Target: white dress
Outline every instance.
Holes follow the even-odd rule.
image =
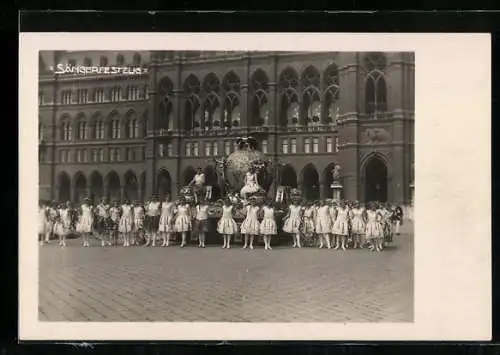
[[[303,216],[302,233],[307,236],[311,236],[314,234],[315,230],[315,207],[312,206],[305,209],[304,212]]]
[[[241,190],[240,189],[240,194],[243,198],[246,195],[258,192],[260,188],[258,184],[257,178],[257,174],[253,173],[247,172],[245,176],[245,184]]]
[[[59,216],[58,220],[57,221],[54,226],[54,232],[56,235],[63,236],[69,234],[71,225],[71,220],[70,216],[69,209],[65,208],[58,210]]]
[[[165,232],[169,233],[171,232],[175,232],[174,227],[174,216],[175,204],[172,202],[163,202],[161,208],[161,212],[158,231],[161,232]]]
[[[47,220],[47,216],[46,214],[47,210],[45,207],[41,207],[40,209],[39,207],[39,229],[38,234],[45,234],[47,231],[47,224],[48,226]]]
[[[261,207],[255,206],[246,206],[246,218],[242,223],[240,229],[241,234],[258,235],[260,231],[260,224],[258,218],[258,213]]]
[[[262,222],[260,224],[260,233],[263,235],[276,235],[277,233],[277,227],[274,215],[274,208],[265,206],[264,205],[263,210],[264,214]]]
[[[301,219],[302,206],[293,205],[289,205],[289,213],[284,222],[283,227],[283,231],[287,233],[294,234],[296,234],[300,232],[299,230]]]
[[[133,211],[132,206],[128,205],[121,205],[122,213],[119,223],[118,227],[118,231],[121,233],[129,233],[132,231],[133,221]]]
[[[351,217],[352,233],[354,234],[361,235],[365,233],[366,226],[364,221],[363,219],[364,209],[362,208],[353,208],[351,211]]]
[[[238,231],[238,227],[232,215],[233,206],[224,206],[222,207],[223,211],[222,216],[218,222],[217,228],[217,232],[223,235],[229,235],[236,234]]]
[[[76,228],[77,233],[92,233],[93,219],[92,207],[84,203],[81,207],[81,214],[78,221]]]
[[[331,232],[332,220],[331,216],[330,207],[326,205],[322,206],[320,206],[317,211],[315,225],[316,229],[316,233],[321,234],[327,234]]]
[[[333,224],[331,232],[332,234],[345,236],[349,234],[348,225],[348,219],[349,209],[347,208],[341,208],[339,207],[337,211],[338,211],[336,220]]]
[[[175,221],[174,227],[176,232],[187,232],[191,230],[191,220],[189,215],[190,207],[190,206],[186,204],[187,205],[182,205],[178,206],[177,211],[177,215]]]
[[[380,214],[376,211],[368,210],[367,213],[367,220],[366,227],[365,231],[366,239],[371,239],[382,238],[383,236],[383,232],[382,227],[380,221]]]
[[[133,210],[134,221],[133,226],[135,231],[139,231],[143,230],[144,226],[144,222],[145,214],[144,210],[142,206],[135,206]]]

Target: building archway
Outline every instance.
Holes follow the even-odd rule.
[[[59,195],[58,197],[59,201],[64,201],[62,202],[71,201],[71,181],[70,177],[66,172],[62,172],[59,176],[58,182],[59,186]]]
[[[108,192],[108,196],[107,196],[109,201],[120,201],[121,203],[121,193],[120,189],[121,187],[120,183],[120,179],[117,173],[113,171],[108,174],[106,179],[107,181]]]
[[[125,198],[131,201],[136,201],[138,198],[138,186],[139,184],[136,175],[133,171],[130,170],[125,173],[124,177],[125,181],[124,185],[125,189]]]
[[[171,177],[168,171],[164,169],[161,169],[158,174],[157,185],[158,197],[162,202],[164,199],[166,194],[172,195],[171,194]]]
[[[90,194],[89,198],[95,203],[103,196],[103,179],[100,173],[96,171],[94,171],[91,176],[90,179]]]
[[[187,168],[186,168],[183,175],[184,179],[184,185],[188,185],[192,180],[194,177],[196,173],[196,172],[193,167],[189,167]]]
[[[297,175],[293,167],[289,165],[287,165],[282,168],[281,175],[280,184],[283,186],[287,186],[293,188],[297,188]]]
[[[87,181],[83,173],[76,173],[74,179],[75,179],[74,188],[75,186],[74,195],[74,199],[75,203],[79,204],[83,202],[83,200],[86,196],[87,185]]]
[[[370,158],[365,167],[364,172],[365,194],[365,201],[367,202],[374,201],[387,202],[388,198],[388,171],[387,167],[385,163],[380,157],[375,156]]]
[[[309,164],[305,166],[302,172],[302,185],[301,187],[305,198],[310,201],[313,200],[318,200],[320,197],[320,192],[319,175],[316,169],[313,164]]]

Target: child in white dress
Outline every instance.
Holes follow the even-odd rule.
[[[345,252],[347,239],[349,232],[349,225],[348,227],[349,219],[348,221],[349,215],[349,209],[344,201],[341,201],[338,208],[337,207],[337,212],[335,221],[332,226],[332,233],[335,238],[335,250],[337,250],[341,247]]]
[[[302,216],[302,207],[296,203],[292,202],[293,203],[289,206],[287,215],[284,220],[283,231],[286,233],[292,234],[293,238],[293,243],[292,248],[296,247],[301,248],[300,235],[300,227]]]
[[[163,239],[162,247],[168,247],[170,239],[171,234],[175,233],[174,225],[174,221],[175,205],[171,200],[170,202],[170,197],[167,193],[164,200],[161,205],[161,213],[159,223],[159,228],[158,230]]]
[[[363,248],[364,244],[364,237],[366,226],[366,213],[365,209],[361,206],[359,202],[356,201],[353,207],[350,212],[351,227],[351,231],[353,236],[354,241],[353,246],[354,249],[359,248]]]
[[[191,209],[190,204],[186,203],[184,199],[181,199],[180,203],[177,207],[176,212],[177,213],[175,221],[175,228],[176,232],[181,233],[181,243],[180,247],[183,248],[187,243],[187,234],[191,231],[192,227],[191,218]]]
[[[109,211],[110,217],[110,241],[112,245],[117,245],[118,233],[118,227],[120,220],[121,214],[121,210],[118,201],[115,201],[113,207],[111,207]]]
[[[260,224],[260,233],[263,237],[264,242],[265,246],[265,250],[271,250],[271,238],[277,234],[277,225],[275,219],[275,211],[272,205],[272,200],[268,200],[266,204],[262,209],[263,213],[263,218]]]
[[[130,247],[130,236],[133,230],[132,230],[134,218],[133,211],[133,207],[127,199],[121,207],[121,216],[118,227],[118,231],[121,235],[123,239],[123,247]]]
[[[198,248],[205,248],[205,244],[206,234],[209,230],[208,221],[208,207],[209,207],[203,199],[200,199],[200,203],[196,207],[195,226],[195,230],[198,236],[199,243]]]
[[[246,207],[246,218],[242,223],[240,227],[240,231],[244,236],[244,242],[243,249],[246,249],[248,245],[250,249],[253,249],[253,245],[254,237],[260,233],[260,224],[258,219],[258,215],[260,208],[256,203],[256,201],[252,199]]]
[[[160,207],[161,203],[157,199],[156,195],[153,195],[151,201],[147,203],[146,208],[145,224],[146,234],[146,238],[147,240],[145,245],[147,248],[151,243],[153,247],[155,247],[157,234],[159,227],[160,211]]]
[[[83,247],[90,247],[90,237],[92,233],[93,227],[93,209],[90,203],[90,199],[86,198],[81,206],[80,211],[79,219],[76,228],[76,232],[81,234],[83,239]]]
[[[323,248],[325,243],[329,250],[331,247],[330,237],[332,221],[332,214],[331,216],[332,207],[327,204],[325,200],[321,200],[317,209],[315,221],[315,230],[319,237],[320,241],[319,248]]]
[[[96,232],[101,240],[101,248],[109,244],[109,206],[106,202],[105,198],[102,198],[100,203],[96,206],[96,213],[97,217],[96,226]]]
[[[59,237],[59,247],[66,247],[66,236],[69,234],[71,226],[70,205],[69,202],[65,205],[61,203],[58,213],[58,218],[54,228],[54,234]]]
[[[365,234],[367,241],[371,242],[370,250],[382,251],[383,247],[383,232],[381,222],[382,217],[376,207],[374,203],[372,203],[368,211],[366,211],[367,219]]]
[[[304,209],[303,216],[303,220],[301,226],[301,230],[302,234],[306,237],[313,237],[315,233],[315,219],[316,209],[314,204],[312,201],[308,201],[305,206]]]
[[[226,199],[222,208],[222,215],[218,222],[217,229],[218,233],[223,234],[223,244],[222,248],[230,248],[231,236],[238,232],[238,227],[233,217],[233,207],[229,199]]]
[[[143,239],[144,230],[144,226],[145,212],[144,208],[139,201],[136,201],[133,211],[134,220],[133,225],[133,232],[131,235],[131,245],[137,245],[135,244],[139,242],[138,241]]]

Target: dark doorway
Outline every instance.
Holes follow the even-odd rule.
[[[388,191],[387,186],[387,169],[385,163],[380,159],[375,157],[370,160],[366,166],[365,171],[365,196],[366,202],[374,201],[387,202],[388,197],[387,195]]]
[[[158,198],[162,201],[164,200],[166,195],[171,195],[171,178],[169,173],[167,170],[161,169],[158,175],[158,179],[157,181],[158,187],[157,192],[158,190]]]
[[[281,179],[280,184],[283,186],[287,186],[292,188],[296,188],[297,186],[297,176],[295,170],[290,166],[288,165],[284,167],[283,168],[281,172]]]
[[[70,201],[71,201],[71,183],[69,175],[64,172],[60,174],[59,179],[59,201],[63,202]]]
[[[113,171],[108,174],[106,181],[107,180],[108,197],[108,201],[112,202],[116,201],[121,202],[121,190],[120,179],[117,173]]]
[[[303,175],[302,188],[304,196],[308,201],[320,199],[319,180],[319,176],[316,170],[313,165],[309,165],[304,168]]]
[[[90,194],[89,198],[96,204],[100,201],[99,200],[103,195],[103,179],[101,175],[97,172],[95,172],[91,175],[90,182]]]

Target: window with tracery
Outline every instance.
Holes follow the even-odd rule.
[[[338,69],[336,65],[332,63],[326,70],[323,76],[324,107],[323,116],[321,122],[330,124],[335,125],[339,118],[339,98],[340,94],[338,73]]]
[[[104,91],[102,88],[98,88],[94,90],[93,97],[93,101],[97,103],[101,103],[104,102]]]
[[[158,128],[171,130],[173,127],[173,123],[172,112],[173,108],[171,100],[171,96],[173,92],[173,82],[167,77],[165,77],[160,81],[158,90],[159,100],[159,114],[160,120],[158,123]]]
[[[104,130],[104,123],[102,120],[98,120],[95,124],[95,138],[99,140],[105,139],[104,138],[105,135]]]
[[[122,96],[122,92],[121,87],[118,86],[116,87],[111,88],[110,93],[111,91],[111,101],[116,102],[121,101]]]
[[[385,72],[387,65],[387,60],[385,54],[381,52],[373,52],[366,55],[363,62],[366,71],[365,86],[365,113],[372,115],[376,117],[378,113],[387,111],[387,86],[385,78]]]
[[[267,94],[269,91],[269,80],[267,75],[262,69],[258,69],[251,75],[250,85],[250,89],[252,94],[251,111],[251,126],[261,126],[269,124],[270,106],[268,102]]]
[[[69,121],[65,121],[62,125],[62,140],[63,140],[67,141],[72,140],[72,129],[71,124]]]
[[[77,92],[77,102],[80,104],[86,104],[88,101],[88,90],[86,89],[78,89]]]
[[[120,137],[120,122],[118,119],[114,119],[110,121],[111,131],[111,138],[114,139],[119,139]]]
[[[120,66],[124,65],[125,61],[124,56],[122,54],[118,54],[116,58],[116,63],[119,67]]]
[[[87,122],[83,121],[80,121],[78,124],[78,139],[81,140],[86,140],[87,138]]]
[[[279,78],[279,82],[281,97],[281,111],[280,120],[282,125],[295,125],[299,123],[299,111],[298,96],[297,91],[299,82],[298,80],[298,76],[295,70],[291,68],[287,68],[281,73]]]

